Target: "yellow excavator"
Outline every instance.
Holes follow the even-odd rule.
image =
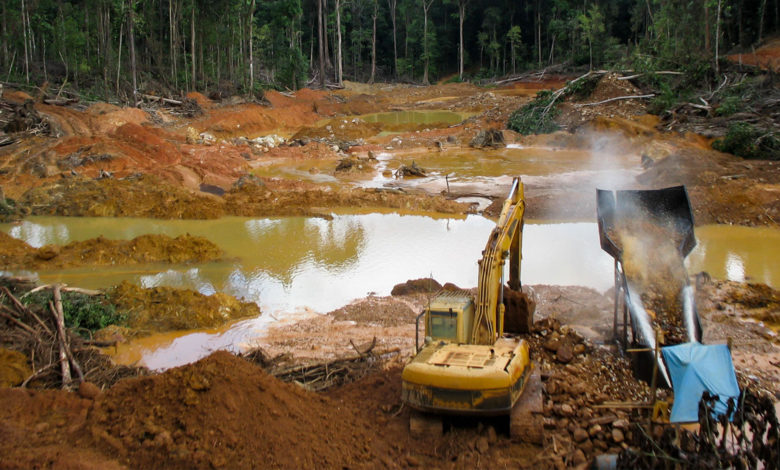
[[[425,339],[423,347],[417,344],[417,354],[404,369],[402,375],[402,398],[405,404],[422,414],[412,418],[442,414],[494,416],[510,415],[510,434],[524,441],[542,443],[542,385],[538,374],[534,374],[527,341],[507,332],[526,333],[530,330],[535,303],[521,290],[520,275],[521,248],[525,206],[523,186],[519,178],[514,178],[510,192],[504,203],[496,226],[491,233],[479,264],[479,277],[476,297],[465,291],[444,291],[437,294],[418,317],[418,332],[420,319],[424,317]],[[503,281],[504,264],[509,258],[509,285],[505,287]]]

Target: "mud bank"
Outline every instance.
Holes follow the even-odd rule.
[[[36,249],[24,242],[10,236],[4,232],[0,232],[0,268],[7,270],[19,269],[26,270],[47,270],[86,266],[129,265],[161,262],[166,263],[201,263],[220,259],[223,254],[221,249],[205,238],[188,235],[183,235],[173,238],[163,235],[144,235],[128,241],[122,240],[109,240],[102,237],[83,241],[73,242],[63,246],[49,245]]]

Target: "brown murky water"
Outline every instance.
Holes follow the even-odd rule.
[[[332,220],[296,217],[260,219],[232,217],[216,220],[170,220],[91,218],[34,217],[18,225],[0,224],[0,229],[35,246],[97,237],[128,239],[146,233],[163,233],[173,236],[186,233],[208,237],[225,251],[227,261],[185,266],[151,265],[94,269],[85,268],[39,273],[41,282],[59,282],[91,288],[105,288],[126,279],[147,287],[163,285],[192,288],[206,294],[221,291],[259,303],[264,313],[260,318],[244,320],[219,329],[158,335],[122,347],[118,359],[127,363],[141,359],[152,368],[164,368],[191,362],[216,349],[243,349],[263,334],[266,324],[316,312],[325,313],[371,293],[388,295],[393,285],[406,280],[428,276],[465,287],[476,286],[477,261],[494,222],[480,216],[452,219],[424,216],[374,213],[360,215],[336,214]],[[527,222],[524,232],[522,278],[526,284],[585,285],[604,292],[612,286],[612,259],[600,249],[596,223],[537,223]],[[695,229],[699,244],[687,261],[689,273],[707,270],[714,278],[749,279],[777,287],[780,279],[780,230],[724,226],[706,226]]]
[[[630,183],[640,170],[640,157],[630,152],[611,151],[607,141],[600,143],[596,137],[592,149],[570,149],[542,146],[523,146],[519,144],[509,144],[506,148],[481,150],[465,149],[445,146],[443,150],[421,149],[410,151],[386,151],[377,153],[378,162],[375,171],[346,175],[356,186],[371,187],[395,186],[418,187],[437,192],[446,187],[445,174],[454,190],[460,186],[494,186],[496,182],[511,183],[511,176],[520,175],[526,183],[544,186],[564,181],[568,184],[586,185],[590,187],[613,187]],[[320,183],[337,182],[345,177],[334,173],[337,162],[330,160],[277,159],[260,163],[252,172],[259,176],[306,180]],[[429,177],[400,180],[382,173],[392,172],[402,165],[408,165],[415,162],[429,173]],[[390,146],[399,145],[396,140]]]

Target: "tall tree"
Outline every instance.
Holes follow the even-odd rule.
[[[463,30],[464,26],[465,16],[467,6],[471,0],[458,0],[459,29],[459,77],[462,81],[464,70],[464,34]]]
[[[522,41],[522,37],[521,30],[520,26],[515,25],[511,27],[507,34],[507,38],[510,43],[511,63],[512,69],[512,73],[516,73],[516,60],[517,50]]]
[[[398,64],[397,41],[397,35],[396,14],[397,0],[387,0],[388,6],[390,13],[392,27],[393,41],[393,59],[394,57],[393,65],[394,75],[397,79],[398,75]]]
[[[318,14],[318,39],[319,65],[319,75],[320,87],[324,89],[325,87],[325,47],[324,40],[326,36],[323,29],[323,0],[317,0]]]
[[[373,23],[372,36],[371,66],[371,73],[369,83],[374,83],[376,71],[376,45],[377,27],[378,5],[378,0],[373,0],[373,12],[372,19]]]
[[[341,23],[341,15],[340,0],[335,0],[336,20],[337,42],[337,53],[336,76],[337,83],[339,86],[343,86],[342,53],[342,46]]]
[[[424,13],[423,45],[423,55],[424,63],[423,84],[429,85],[428,73],[429,71],[430,48],[428,34],[428,14],[431,7],[435,0],[422,0],[422,4]]]
[[[249,11],[249,48],[249,86],[250,94],[254,96],[254,79],[255,75],[254,60],[254,56],[253,52],[254,48],[254,19],[256,3],[256,0],[251,0]]]
[[[130,55],[132,78],[132,86],[133,106],[137,106],[138,102],[137,95],[137,73],[135,47],[134,27],[135,19],[135,0],[128,0],[128,11],[127,15],[128,27],[128,42]]]

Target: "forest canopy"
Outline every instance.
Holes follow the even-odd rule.
[[[1,81],[31,84],[66,83],[95,98],[130,101],[136,89],[178,94],[190,90],[233,94],[257,92],[263,88],[294,89],[344,81],[388,81],[479,80],[562,64],[569,68],[589,68],[618,65],[636,69],[702,66],[718,68],[716,58],[735,51],[748,50],[778,30],[780,19],[780,0],[598,0],[264,0],[3,0],[2,5]]]

